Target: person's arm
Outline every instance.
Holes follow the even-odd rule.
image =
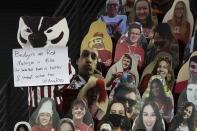
[[[106,82],[106,86],[109,87],[111,86],[114,80],[117,76],[117,67],[115,66],[112,71],[111,78],[107,81]]]

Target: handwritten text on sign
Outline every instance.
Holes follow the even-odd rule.
[[[69,79],[68,62],[69,64],[68,52],[67,48],[33,48],[31,49],[13,49],[12,53],[13,57],[13,63],[14,79],[14,83],[15,87],[28,86],[48,85],[67,84],[70,82]]]

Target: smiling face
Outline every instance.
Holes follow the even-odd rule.
[[[145,20],[146,22],[146,19],[148,16],[150,12],[149,11],[149,5],[148,5],[147,1],[140,1],[136,3],[136,15],[139,20],[143,23]]]
[[[178,18],[182,18],[183,15],[185,10],[185,6],[183,2],[178,2],[175,7],[174,14],[175,17]]]
[[[130,68],[131,64],[131,59],[126,56],[124,56],[122,60],[122,66],[123,70],[129,70],[131,67]]]
[[[143,120],[144,126],[145,126],[147,130],[152,130],[156,121],[156,117],[155,113],[153,109],[150,105],[146,105],[148,106],[145,106],[143,112],[143,116],[142,114]]]
[[[77,104],[73,106],[72,111],[73,119],[79,120],[83,119],[84,116],[86,112],[85,107],[81,104]]]
[[[188,119],[190,118],[192,114],[192,109],[193,111],[192,107],[193,108],[192,106],[188,106],[188,108],[187,106],[185,110],[184,108],[183,114],[183,118],[187,120]]]
[[[166,78],[166,77],[168,73],[168,63],[167,62],[163,60],[164,61],[160,61],[157,68],[157,74],[161,76],[162,78]]]
[[[51,117],[52,117],[50,113],[40,113],[38,117],[39,117],[40,125],[45,126],[46,126],[50,123]]]
[[[141,34],[140,33],[140,29],[136,28],[132,28],[130,31],[130,39],[131,43],[135,43],[134,44],[138,42],[139,39]]]

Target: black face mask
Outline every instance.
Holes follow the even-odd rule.
[[[124,118],[124,116],[117,114],[109,114],[109,120],[113,125],[115,127],[119,127],[123,124]]]

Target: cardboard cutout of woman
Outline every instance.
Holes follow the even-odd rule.
[[[195,76],[191,76],[193,77],[190,79],[186,89],[182,91],[182,92],[179,97],[178,102],[178,108],[182,108],[183,107],[185,102],[192,102],[194,105],[196,110],[195,111],[195,121],[194,119],[195,123],[194,122],[196,130],[197,128],[197,75],[193,75]]]
[[[25,121],[20,121],[22,122],[17,122],[14,128],[14,131],[32,131],[31,127],[29,123]]]
[[[139,93],[138,89],[134,88],[136,87],[130,87],[127,83],[121,82],[123,83],[119,83],[117,88],[114,88],[110,93],[109,99],[110,103],[114,100],[118,100],[123,102],[125,104],[127,111],[126,109],[126,114],[129,119],[131,124],[132,124],[134,120],[139,113],[139,112],[141,105],[141,97]]]
[[[134,6],[134,21],[140,22],[142,24],[143,28],[143,33],[145,37],[149,40],[153,37],[154,33],[154,29],[158,22],[157,23],[157,18],[155,21],[153,18],[151,4],[148,0],[136,0]]]
[[[189,1],[183,0],[174,0],[174,2],[172,6],[168,12],[166,14],[163,19],[163,22],[168,23],[170,24],[171,28],[172,31],[174,35],[177,40],[183,41],[183,45],[184,44],[186,45],[190,39],[192,34],[194,22],[194,19],[192,14],[190,10],[190,6]]]
[[[75,131],[74,124],[73,120],[69,118],[62,118],[59,123],[58,131]]]
[[[32,130],[33,131],[53,131],[57,130],[58,125],[59,121],[60,120],[59,115],[56,110],[56,107],[54,101],[50,98],[42,98],[38,106],[31,116],[30,119],[29,123],[31,124]]]
[[[106,30],[106,24],[104,22],[97,20],[91,24],[88,32],[84,38],[81,44],[81,51],[88,48],[92,49],[96,49],[98,51],[99,59],[98,61],[102,63],[107,67],[109,67],[111,65],[112,61],[112,47],[113,49],[112,41],[109,35]]]
[[[144,130],[145,131],[164,131],[165,129],[164,123],[159,111],[158,106],[152,101],[146,101],[143,105],[140,111],[140,113],[138,117],[136,118],[134,123],[132,127],[132,131]]]
[[[70,114],[69,114],[74,123],[75,131],[93,131],[94,129],[94,123],[90,113],[88,109],[87,103],[82,99],[75,99],[72,104],[70,112]]]
[[[121,36],[117,43],[115,53],[114,62],[116,62],[121,59],[122,55],[126,54],[124,53],[132,54],[136,55],[136,56],[138,59],[138,67],[142,67],[144,64],[144,55],[146,51],[147,46],[147,42],[146,42],[145,38],[142,33],[142,25],[138,22],[134,22],[129,25],[129,31],[125,34]]]
[[[122,101],[117,100],[113,100],[109,105],[107,111],[107,112],[104,118],[103,119],[103,120],[108,121],[110,121],[112,124],[114,128],[113,127],[113,131],[128,130],[132,129],[131,128],[131,124],[126,114],[126,111],[127,109],[125,105]]]
[[[167,123],[170,123],[174,115],[174,101],[172,93],[166,86],[165,80],[159,75],[155,75],[150,78],[148,85],[148,87],[144,93],[142,97],[143,102],[144,101],[148,100],[153,102],[158,106],[159,110],[159,111],[161,115]]]
[[[183,105],[183,106],[175,116],[172,121],[169,128],[169,131],[195,131],[195,111],[196,113],[195,109],[196,111],[194,104],[191,102],[185,102]]]
[[[137,88],[139,81],[139,75],[137,69],[137,61],[138,61],[136,57],[132,55],[126,54],[124,54],[120,60],[116,63],[109,69],[105,78],[106,86],[107,90],[111,90],[112,88],[116,87],[118,83],[119,83],[121,79],[128,82],[131,86],[133,85]]]
[[[165,78],[166,83],[168,87],[171,91],[173,90],[174,82],[175,82],[175,78],[174,73],[172,67],[172,57],[169,53],[165,52],[161,52],[154,60],[153,62],[152,62],[145,68],[141,78],[140,84],[138,88],[141,94],[143,94],[146,89],[151,76],[156,75],[160,75],[164,80]]]

